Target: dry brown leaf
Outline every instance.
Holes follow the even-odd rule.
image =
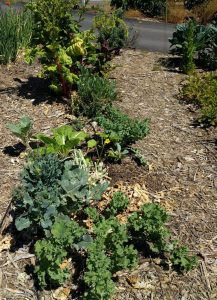
[[[71,291],[69,287],[61,287],[59,288],[53,292],[53,298],[57,300],[67,300],[70,294],[70,290]]]
[[[69,268],[70,267],[71,259],[67,259],[69,260],[65,260],[60,264],[59,268],[60,266],[60,270],[61,269]]]
[[[2,251],[9,250],[13,242],[13,238],[10,236],[6,236],[1,240],[0,241],[0,254]]]

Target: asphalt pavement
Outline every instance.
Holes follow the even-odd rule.
[[[168,40],[172,35],[175,28],[175,25],[162,22],[147,21],[143,21],[131,19],[125,19],[126,22],[130,29],[130,38],[133,42],[129,45],[132,47],[138,49],[165,53],[169,51],[169,44]],[[93,13],[87,13],[84,19],[81,24],[83,30],[90,29],[94,15]],[[13,5],[14,8],[18,10],[22,9],[23,5],[22,3],[18,3]],[[0,2],[0,9],[7,10],[9,7],[4,4]]]

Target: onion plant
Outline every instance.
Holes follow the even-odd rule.
[[[0,64],[6,64],[16,59],[19,50],[25,48],[30,43],[32,32],[32,24],[31,13],[28,11],[19,11],[11,8],[5,11],[0,11]]]

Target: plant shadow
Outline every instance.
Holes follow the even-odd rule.
[[[158,59],[157,64],[158,64],[166,68],[168,70],[166,71],[177,73],[181,73],[179,69],[179,67],[181,63],[181,58],[177,56],[173,56],[175,57],[166,57],[165,59],[165,57]]]
[[[65,103],[65,102],[61,96],[58,96],[53,93],[52,92],[49,88],[49,80],[37,77],[29,77],[27,81],[26,82],[22,82],[19,78],[14,78],[14,81],[21,83],[18,87],[18,96],[31,101],[33,105],[37,105],[44,102],[51,104],[55,102],[60,103]]]
[[[6,155],[8,155],[12,157],[18,157],[22,152],[26,150],[25,144],[24,146],[20,141],[19,143],[15,144],[12,146],[8,146],[4,147],[3,152]]]

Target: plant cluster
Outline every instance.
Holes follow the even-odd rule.
[[[32,46],[27,55],[27,60],[31,63],[38,56],[43,66],[42,77],[50,79],[50,87],[54,92],[62,94],[65,97],[70,99],[72,90],[76,88],[81,72],[84,68],[88,68],[92,73],[99,72],[107,61],[111,59],[113,53],[123,47],[125,39],[127,38],[127,28],[120,15],[114,13],[111,15],[101,14],[95,18],[95,27],[98,31],[97,37],[93,30],[80,31],[80,22],[82,18],[82,13],[78,19],[71,13],[74,6],[78,4],[78,0],[72,0],[68,1],[62,0],[52,0],[48,2],[45,0],[34,0],[29,3],[28,7],[32,13],[34,22],[32,42]],[[108,48],[103,48],[103,45],[110,40]]]
[[[123,9],[131,9],[129,8],[137,9],[144,13],[144,14],[148,14],[152,16],[161,16],[165,14],[166,2],[165,0],[112,0],[111,3],[111,5],[119,8],[120,7]]]
[[[82,69],[79,79],[77,83],[77,94],[72,101],[72,108],[76,115],[83,115],[89,118],[93,118],[97,115],[105,110],[107,106],[111,105],[114,100],[115,100],[117,95],[115,86],[115,82],[107,79],[96,74],[92,74],[89,69]]]
[[[200,123],[204,123],[210,125],[217,125],[217,75],[214,73],[209,73],[204,75],[197,75],[190,77],[188,81],[183,88],[181,94],[182,98],[186,101],[195,104],[198,109],[199,107],[199,113],[198,120]]]
[[[147,119],[141,120],[136,120],[131,118],[127,115],[121,112],[120,110],[110,106],[111,107],[108,107],[105,113],[96,117],[96,119],[100,126],[102,126],[107,134],[116,134],[118,138],[118,142],[123,146],[128,146],[143,138],[148,134],[149,130],[148,125],[148,121]]]
[[[209,1],[210,0],[185,0],[184,3],[184,4],[187,9],[192,9],[192,8],[201,4],[203,4]]]
[[[97,29],[98,34],[97,35],[97,40],[100,45],[100,51],[104,56],[105,61],[110,60],[114,54],[119,55],[120,49],[124,47],[127,41],[128,37],[128,28],[126,24],[123,20],[123,10],[119,9],[114,11],[109,15],[101,11],[94,19],[94,28]]]
[[[129,199],[121,192],[114,193],[112,199],[103,209],[98,205],[103,193],[109,185],[101,178],[102,182],[90,179],[92,173],[86,170],[85,163],[76,164],[78,160],[60,160],[57,156],[49,154],[42,156],[32,157],[22,173],[21,184],[14,192],[13,201],[15,208],[15,225],[18,231],[28,230],[34,237],[32,241],[36,258],[35,272],[41,287],[61,285],[71,277],[70,269],[74,259],[80,259],[84,268],[80,270],[82,280],[85,286],[84,299],[99,299],[108,300],[114,294],[115,286],[113,275],[118,271],[124,269],[131,269],[139,263],[139,255],[148,256],[157,254],[166,259],[166,253],[172,263],[181,271],[189,270],[196,265],[196,258],[189,255],[187,248],[179,246],[179,242],[171,240],[171,234],[166,225],[169,215],[157,204],[144,204],[139,211],[129,214],[125,214],[129,204]],[[126,222],[120,222],[119,215],[124,214]]]
[[[215,70],[217,67],[217,50],[216,46],[217,34],[217,28],[216,23],[210,24],[206,26],[198,24],[194,19],[189,19],[186,23],[177,25],[176,30],[173,34],[173,36],[170,40],[171,46],[171,51],[173,54],[177,54],[181,56],[181,61],[180,68],[184,73],[188,74],[193,72],[195,68],[195,64],[197,61],[197,57],[199,63],[204,69],[208,69]]]
[[[31,39],[32,33],[32,19],[30,11],[16,11],[11,8],[5,11],[0,10],[0,64],[6,64],[13,61],[17,58],[18,52],[29,45]]]

